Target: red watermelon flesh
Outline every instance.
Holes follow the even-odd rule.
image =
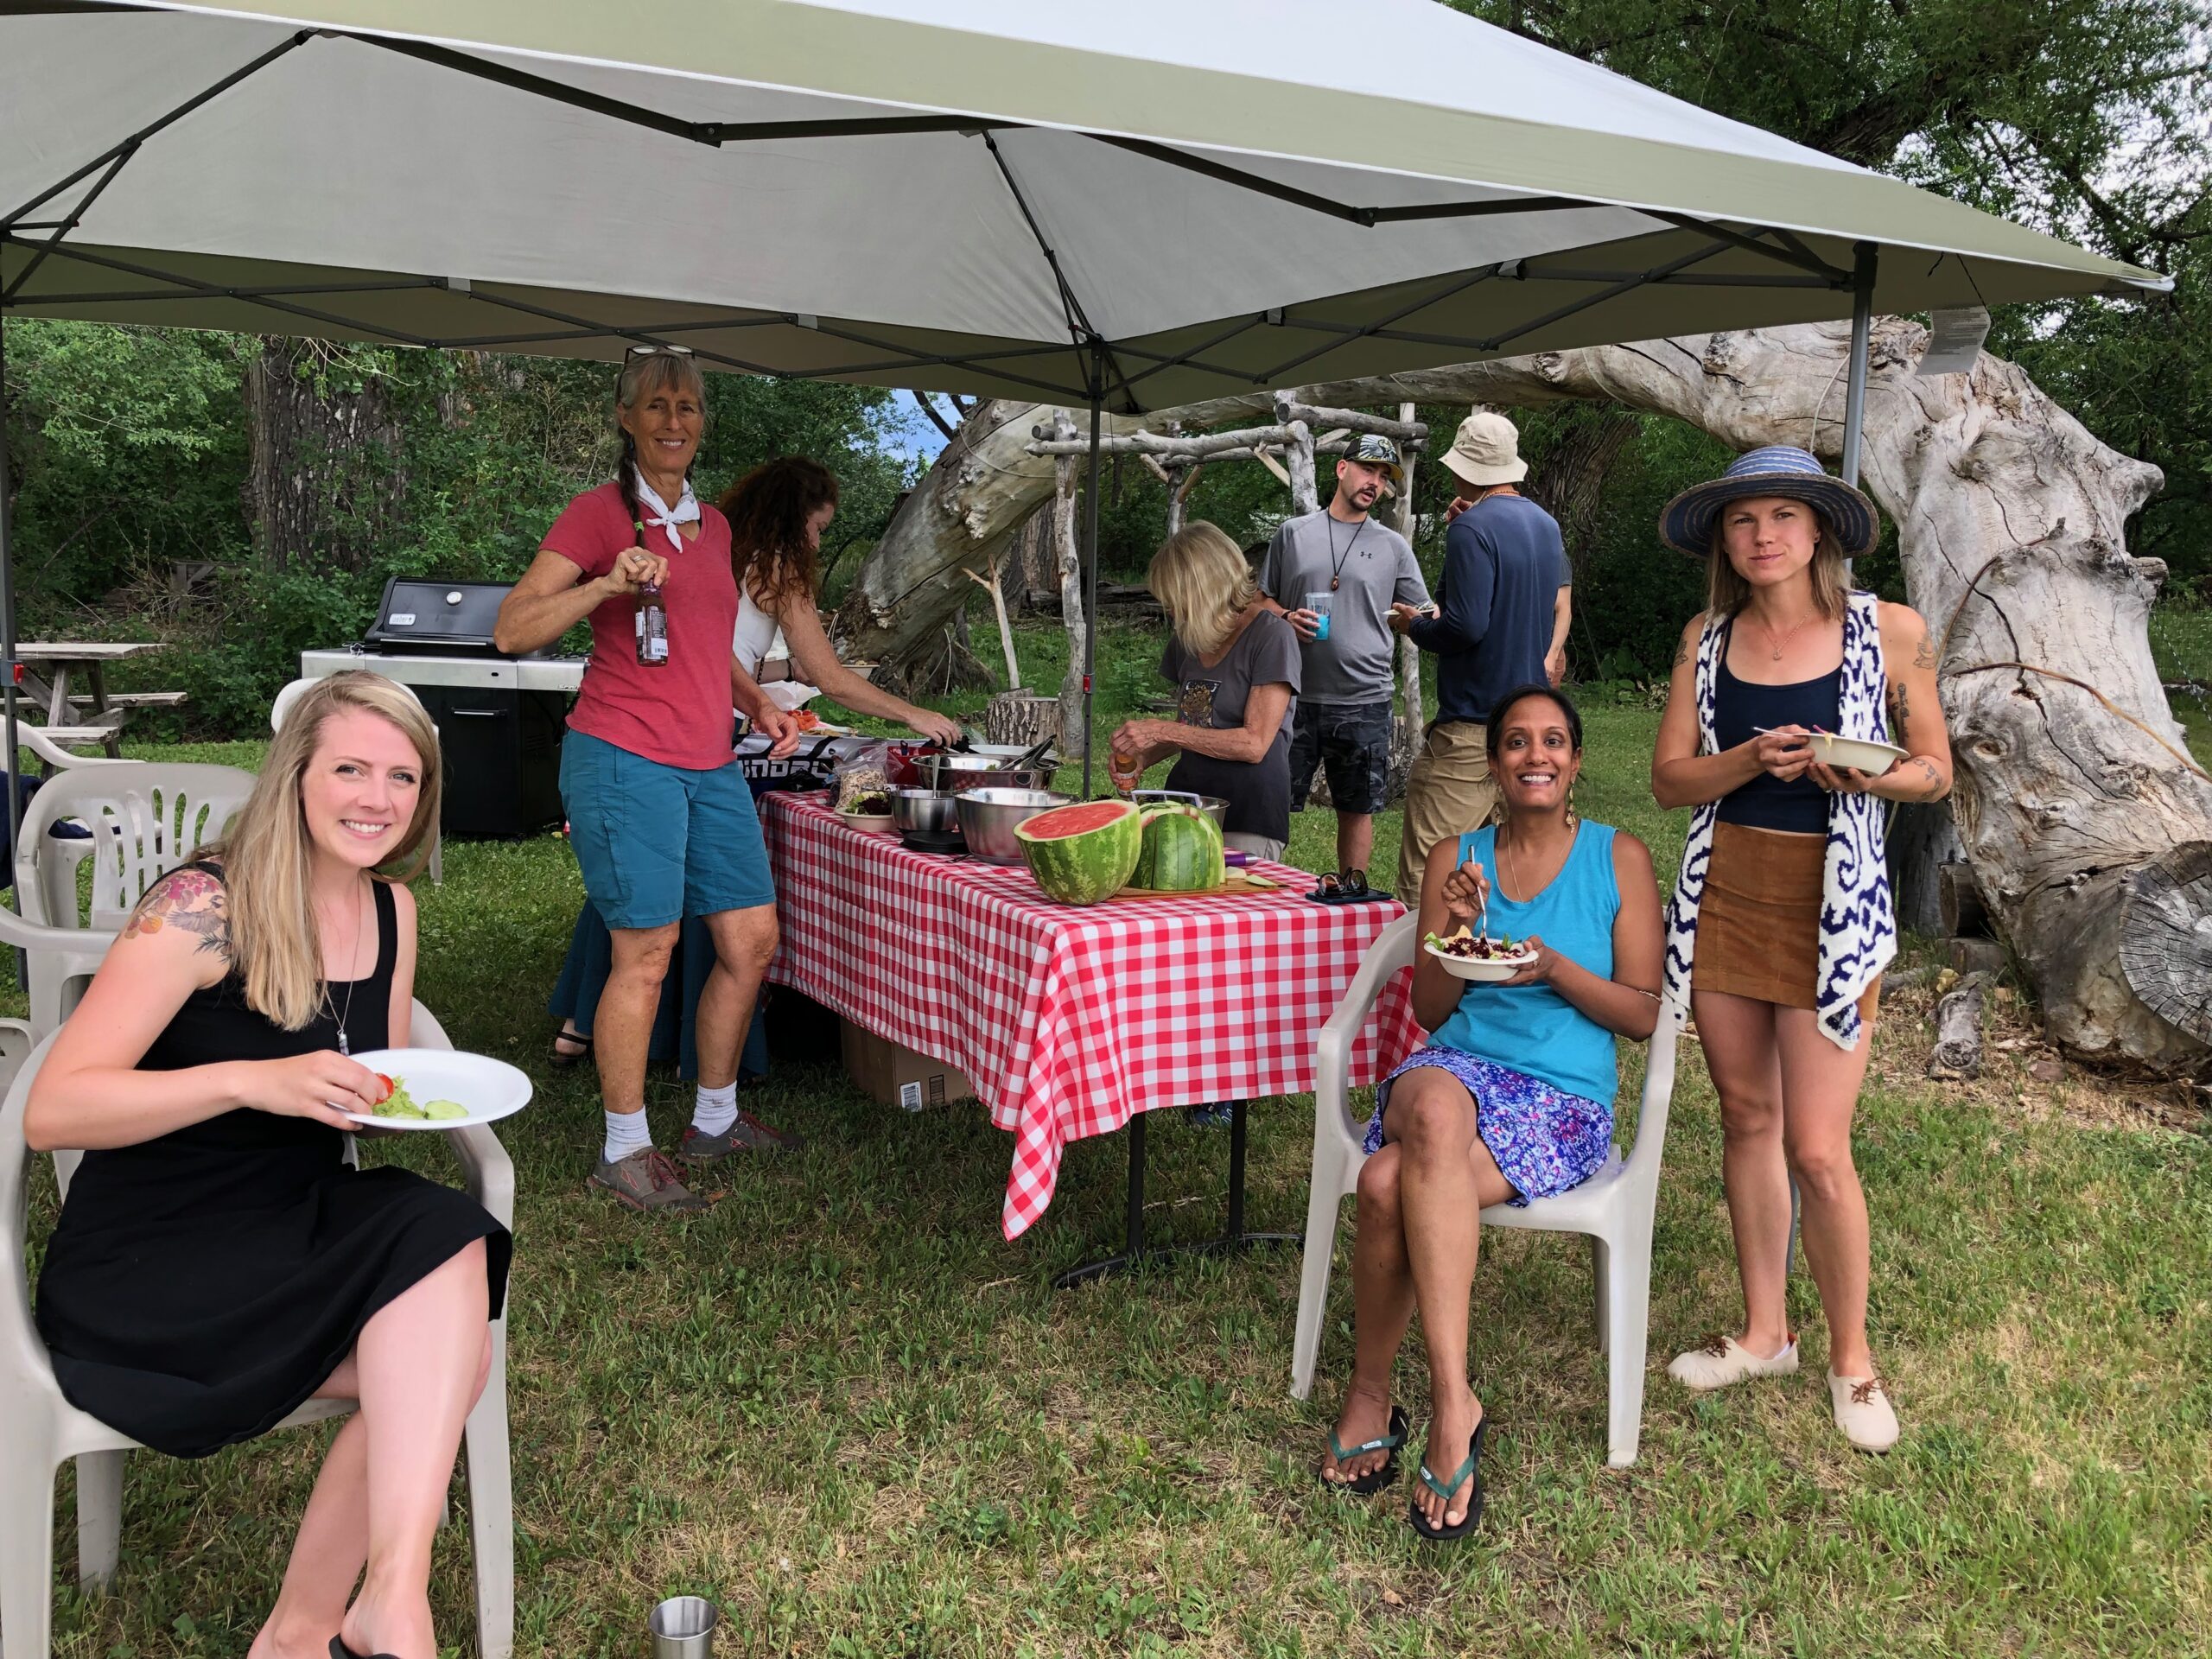
[[[1051,809],[1021,822],[1014,832],[1039,887],[1049,897],[1064,903],[1086,905],[1102,901],[1127,885],[1142,849],[1142,815],[1134,802],[1110,800],[1076,804]]]

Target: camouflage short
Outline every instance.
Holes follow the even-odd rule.
[[[1393,723],[1392,701],[1386,697],[1372,702],[1332,704],[1299,703],[1290,749],[1291,798],[1294,810],[1302,807],[1310,793],[1317,766],[1324,771],[1332,804],[1339,812],[1370,815],[1381,811],[1387,798]]]

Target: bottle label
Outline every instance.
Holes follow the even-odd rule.
[[[665,612],[657,604],[639,605],[636,613],[637,657],[640,664],[664,665],[669,659],[669,644],[667,637]]]

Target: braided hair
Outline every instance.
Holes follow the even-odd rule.
[[[619,376],[616,394],[617,412],[629,410],[649,394],[669,387],[692,395],[703,409],[705,402],[703,375],[689,354],[659,352],[627,356]],[[636,493],[639,458],[634,436],[618,419],[618,433],[620,448],[616,481],[624,511],[638,536],[637,545],[643,546],[643,510]]]

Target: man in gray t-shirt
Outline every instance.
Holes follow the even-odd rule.
[[[1283,521],[1270,543],[1256,577],[1262,603],[1286,616],[1301,640],[1302,680],[1290,748],[1292,809],[1303,807],[1317,766],[1324,767],[1338,817],[1337,854],[1342,869],[1365,869],[1372,846],[1372,817],[1385,803],[1391,741],[1394,637],[1388,622],[1394,602],[1425,607],[1430,601],[1415,556],[1404,537],[1370,516],[1386,483],[1402,487],[1403,474],[1395,445],[1386,437],[1363,434],[1337,463],[1337,490],[1325,509]]]

